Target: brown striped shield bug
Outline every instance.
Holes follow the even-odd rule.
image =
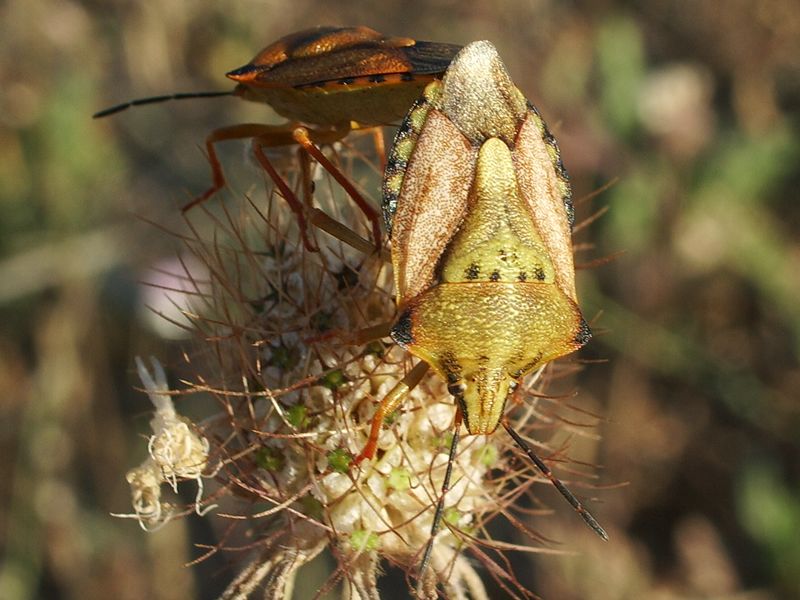
[[[510,393],[523,377],[550,361],[570,353],[585,345],[592,335],[577,303],[571,232],[574,219],[570,187],[557,145],[537,110],[513,84],[494,47],[486,41],[471,43],[457,54],[441,81],[431,82],[409,112],[396,136],[384,179],[383,212],[390,236],[398,315],[391,328],[391,338],[421,360],[381,402],[371,422],[369,441],[354,463],[373,458],[383,419],[396,409],[429,367],[446,380],[457,407],[450,457],[421,571],[425,570],[441,520],[462,420],[469,434],[492,434],[500,424],[594,531],[605,540],[607,533],[504,418],[504,409]]]
[[[441,76],[460,47],[450,44],[419,41],[410,38],[386,36],[368,27],[317,27],[290,34],[265,47],[248,64],[227,73],[227,77],[238,83],[232,91],[178,94],[133,100],[95,113],[95,118],[108,116],[132,106],[168,100],[229,95],[267,104],[290,122],[278,126],[250,123],[214,129],[206,138],[206,148],[213,178],[210,188],[183,207],[184,211],[206,200],[225,185],[225,177],[214,146],[224,140],[252,139],[255,156],[276,184],[298,219],[304,243],[309,250],[315,249],[306,235],[305,211],[303,204],[279,176],[262,149],[297,144],[335,178],[371,222],[376,245],[380,247],[380,218],[378,213],[362,196],[348,179],[320,150],[319,146],[333,143],[343,138],[352,130],[393,124],[401,120],[430,80]]]

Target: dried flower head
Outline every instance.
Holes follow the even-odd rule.
[[[155,408],[155,412],[150,424],[153,434],[148,439],[148,458],[139,466],[129,471],[126,478],[131,487],[134,515],[116,515],[137,519],[144,530],[157,529],[174,517],[175,509],[172,505],[161,501],[161,486],[167,483],[176,493],[179,480],[193,480],[197,482],[198,489],[195,507],[198,514],[202,514],[199,503],[203,493],[202,474],[206,467],[210,445],[207,439],[198,434],[193,424],[187,419],[178,415],[172,401],[164,369],[157,359],[152,357],[153,375],[149,372],[141,359],[136,357],[137,370],[141,381]]]
[[[210,278],[198,292],[205,304],[191,317],[203,342],[189,365],[195,372],[194,391],[212,394],[219,401],[220,411],[200,426],[210,445],[178,438],[195,430],[174,416],[157,415],[159,433],[150,441],[152,472],[144,465],[131,473],[136,512],[146,524],[164,519],[158,494],[161,482],[200,477],[207,461],[213,471],[217,517],[234,519],[224,545],[251,549],[252,559],[225,591],[223,598],[245,598],[256,592],[270,598],[290,598],[299,569],[327,548],[339,565],[319,592],[320,597],[342,584],[347,598],[379,598],[377,580],[383,566],[396,566],[413,577],[429,538],[434,512],[444,477],[456,408],[442,379],[427,374],[381,431],[376,458],[354,466],[351,459],[364,447],[377,403],[414,366],[411,357],[398,346],[380,338],[358,346],[348,342],[352,333],[391,320],[395,314],[391,266],[381,255],[365,255],[317,229],[310,231],[321,252],[304,251],[295,222],[281,198],[268,186],[267,200],[226,197],[219,216],[205,211],[207,230],[190,223],[194,238],[187,243],[189,251],[206,265]],[[540,478],[527,461],[518,460],[506,435],[466,437],[455,458],[452,485],[446,497],[443,529],[435,541],[428,578],[419,589],[424,597],[488,598],[474,564],[462,555],[467,549],[501,586],[521,596],[530,595],[495,554],[516,547],[491,540],[486,524],[501,513],[517,528],[525,529],[512,507]],[[541,370],[514,393],[512,419],[523,433],[527,423],[551,424],[556,417],[545,408],[558,402],[542,396],[539,386],[545,378]],[[368,235],[367,224],[328,177],[318,175],[314,183],[314,204],[361,235]],[[378,169],[352,147],[338,149],[339,164],[352,179],[376,177]],[[299,195],[313,188],[296,173],[289,178]],[[166,388],[142,377],[149,392],[163,399]]]

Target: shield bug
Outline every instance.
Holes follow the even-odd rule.
[[[395,410],[429,367],[446,380],[457,407],[450,459],[420,571],[425,571],[441,520],[462,420],[469,434],[492,434],[500,424],[594,531],[603,539],[609,539],[601,526],[504,418],[504,408],[511,392],[524,376],[550,361],[579,349],[592,337],[577,303],[571,234],[574,219],[569,181],[556,143],[537,110],[513,84],[493,45],[485,41],[472,43],[459,52],[441,80],[430,83],[410,111],[397,133],[384,178],[383,212],[389,233],[399,315],[391,326],[391,338],[422,361],[383,399],[372,419],[369,440],[355,462],[373,458],[383,418]]]
[[[184,207],[185,211],[210,197],[225,185],[223,170],[214,146],[221,141],[252,138],[254,155],[278,186],[299,221],[304,243],[309,250],[314,249],[306,235],[304,205],[287,186],[282,185],[263,148],[298,144],[337,180],[370,221],[376,244],[380,246],[380,218],[377,212],[319,149],[320,145],[331,144],[343,138],[352,130],[392,124],[400,121],[430,81],[441,76],[460,47],[452,44],[418,41],[410,38],[386,36],[372,29],[361,27],[317,27],[290,34],[265,47],[248,64],[227,73],[227,77],[238,83],[232,91],[178,94],[139,99],[108,108],[95,114],[95,118],[111,115],[133,106],[169,100],[230,95],[268,104],[289,122],[283,125],[239,124],[214,130],[206,137],[206,147],[213,180],[211,187]]]

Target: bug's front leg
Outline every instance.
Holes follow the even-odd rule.
[[[353,460],[352,465],[356,466],[365,459],[372,459],[376,453],[378,440],[382,424],[386,417],[397,409],[407,397],[410,392],[418,384],[429,368],[427,362],[421,361],[402,378],[387,394],[381,402],[372,418],[368,440],[362,451]]]
[[[266,136],[274,141],[273,145],[291,145],[295,143],[291,133],[296,126],[295,122],[278,126],[274,126],[252,123],[245,123],[217,129],[211,132],[207,137],[205,142],[208,161],[212,172],[212,185],[203,193],[184,206],[181,211],[185,212],[208,199],[225,186],[225,179],[222,167],[215,149],[216,144],[223,141],[254,138]]]

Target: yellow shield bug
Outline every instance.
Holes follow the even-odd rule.
[[[276,184],[298,218],[304,243],[309,250],[315,249],[306,236],[305,213],[303,204],[280,178],[262,148],[298,144],[337,180],[371,222],[373,236],[378,247],[381,239],[379,214],[320,150],[318,145],[331,144],[343,138],[352,130],[392,124],[400,120],[430,81],[441,76],[460,46],[387,36],[364,26],[358,27],[317,27],[290,34],[265,47],[247,64],[226,74],[238,84],[232,91],[177,94],[133,100],[95,113],[95,118],[108,116],[133,106],[169,100],[230,95],[268,104],[290,122],[279,126],[249,123],[220,128],[213,131],[206,137],[206,148],[213,178],[212,187],[183,207],[184,211],[207,199],[225,185],[223,170],[214,148],[216,143],[227,140],[252,138],[254,155]]]
[[[503,418],[507,398],[524,376],[548,362],[579,349],[592,337],[577,303],[571,234],[574,219],[569,182],[556,143],[538,112],[513,84],[494,47],[486,41],[471,43],[458,53],[442,79],[429,84],[400,127],[389,160],[384,181],[383,210],[390,241],[399,314],[391,328],[391,338],[422,361],[382,400],[372,420],[369,440],[355,463],[374,457],[382,420],[397,408],[429,366],[447,382],[457,408],[450,458],[421,569],[425,570],[440,523],[462,421],[470,434],[491,434],[500,424],[598,535],[608,540],[605,530]]]

